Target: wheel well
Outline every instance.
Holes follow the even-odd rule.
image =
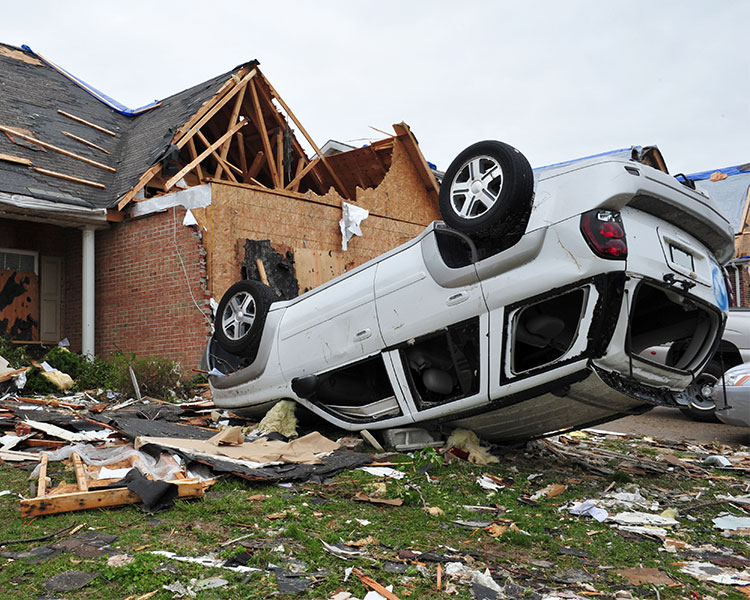
[[[714,356],[714,358],[722,361],[724,370],[725,370],[742,363],[742,359],[739,350],[730,342],[722,340]]]

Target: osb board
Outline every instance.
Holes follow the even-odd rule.
[[[372,215],[362,223],[363,237],[356,237],[350,242],[348,252],[342,253],[339,223],[341,216],[340,205],[332,206],[294,197],[272,194],[252,189],[214,183],[213,187],[212,204],[203,216],[209,222],[210,236],[205,237],[208,252],[207,261],[209,269],[211,295],[218,300],[226,289],[239,278],[242,258],[237,252],[246,239],[270,239],[272,244],[289,246],[297,250],[307,250],[332,253],[330,264],[348,270],[373,258],[411,239],[424,229],[424,225],[405,222]],[[329,274],[331,270],[322,269],[300,286],[301,291],[313,281],[319,282],[322,273]],[[341,259],[333,259],[336,253],[341,253]],[[311,256],[305,256],[302,261],[309,260]]]
[[[0,270],[0,335],[9,335],[16,339],[28,341],[39,341],[39,299],[38,276],[31,272]]]
[[[735,249],[736,251],[735,256],[738,257],[750,256],[750,232],[749,232],[735,236]]]
[[[320,285],[343,273],[345,269],[345,253],[341,250],[314,250],[307,248],[294,248],[293,252],[295,261],[295,272],[299,287],[300,294]]]
[[[29,64],[39,66],[43,66],[43,64],[37,59],[28,55],[22,51],[0,46],[0,55],[15,59]]]

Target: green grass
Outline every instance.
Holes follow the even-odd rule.
[[[172,509],[156,515],[147,515],[134,506],[60,514],[25,520],[20,517],[17,493],[28,495],[28,472],[4,464],[0,469],[0,490],[11,489],[15,494],[0,496],[0,540],[38,537],[71,525],[85,524],[85,528],[116,535],[116,552],[134,555],[135,561],[122,567],[107,567],[105,558],[86,559],[67,552],[39,563],[0,557],[0,586],[6,599],[34,598],[45,594],[43,583],[51,576],[71,569],[97,572],[100,576],[82,589],[57,594],[68,599],[121,599],[160,590],[153,598],[160,600],[172,597],[161,585],[219,576],[231,582],[227,587],[199,592],[200,599],[223,598],[266,599],[277,591],[275,574],[265,571],[249,575],[168,560],[149,552],[156,549],[192,556],[213,553],[226,559],[246,549],[239,543],[221,546],[229,540],[252,533],[249,566],[264,569],[271,563],[282,566],[301,561],[307,565],[306,572],[329,571],[315,585],[295,598],[326,599],[342,588],[361,598],[367,591],[354,575],[344,584],[344,568],[355,565],[383,585],[394,584],[394,592],[403,599],[444,598],[471,599],[468,585],[457,585],[457,595],[435,591],[436,563],[425,563],[427,578],[411,563],[405,574],[392,574],[383,567],[403,550],[449,552],[448,547],[473,556],[472,568],[506,569],[517,584],[530,589],[540,583],[561,590],[582,591],[573,584],[555,583],[554,579],[572,569],[584,569],[594,575],[593,589],[609,598],[619,589],[630,589],[635,597],[656,596],[649,585],[637,590],[613,572],[619,567],[657,567],[670,573],[682,587],[660,589],[661,598],[671,600],[695,595],[745,600],[735,588],[696,581],[680,572],[676,563],[685,558],[660,551],[660,542],[626,538],[614,527],[558,510],[566,502],[597,497],[612,481],[581,470],[528,457],[521,451],[504,456],[500,464],[480,467],[463,462],[445,464],[432,450],[398,459],[407,477],[399,481],[386,480],[386,496],[405,500],[400,508],[354,501],[353,496],[362,491],[371,492],[377,479],[360,471],[340,473],[331,484],[302,483],[288,489],[227,477],[221,478],[201,500],[178,501]],[[695,522],[680,516],[681,526],[673,535],[696,545],[707,543],[747,554],[750,549],[745,538],[723,538],[713,528],[711,519],[728,508],[717,503],[694,511]],[[665,497],[705,487],[704,499],[746,482],[742,476],[724,480],[694,480],[671,475],[657,478],[629,476],[647,497],[653,489]],[[348,562],[326,552],[322,542],[332,544],[369,537],[378,541],[366,546],[367,555]],[[508,530],[498,538],[481,529],[464,529],[451,523],[455,520],[511,519],[521,531]],[[533,507],[518,500],[549,484],[568,482],[563,495],[543,499]],[[490,473],[513,485],[490,494],[475,482],[482,473]],[[72,471],[60,464],[51,464],[50,473],[55,485],[62,479],[73,481]],[[478,504],[505,507],[497,513],[475,513],[463,507]],[[19,552],[51,542],[9,545],[1,550]],[[618,452],[654,453],[618,442]],[[560,552],[562,546],[587,553],[588,559]],[[424,505],[442,508],[444,514],[432,517],[423,510]],[[555,567],[539,570],[531,561],[553,562]],[[430,466],[429,476],[416,473],[420,466]],[[526,478],[533,473],[543,474],[531,482]],[[248,499],[258,494],[269,496],[263,500]]]

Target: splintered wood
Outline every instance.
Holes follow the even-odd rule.
[[[61,513],[87,509],[112,507],[142,502],[140,496],[125,487],[108,487],[103,489],[101,485],[109,485],[120,480],[90,480],[87,468],[78,453],[73,452],[71,456],[77,484],[62,483],[52,490],[48,490],[47,468],[49,459],[48,453],[44,452],[41,457],[37,482],[37,495],[33,498],[20,500],[21,516],[28,517]],[[169,483],[176,485],[178,489],[178,498],[191,498],[203,496],[206,489],[212,485],[214,481],[201,481],[197,478],[187,479],[182,473],[178,473]]]

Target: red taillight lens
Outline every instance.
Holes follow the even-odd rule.
[[[595,254],[603,258],[618,260],[623,260],[627,258],[627,248],[626,237],[620,214],[616,211],[596,209],[585,213],[581,217],[581,230],[585,239]]]

